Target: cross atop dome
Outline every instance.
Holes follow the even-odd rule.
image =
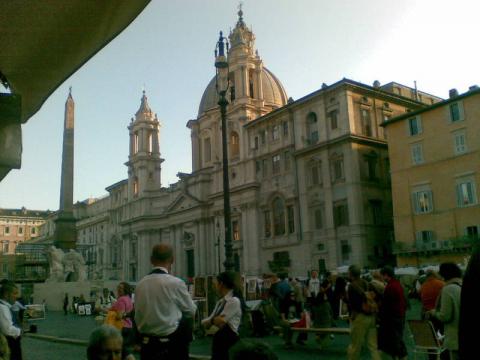
[[[237,26],[241,26],[241,25],[245,26],[245,24],[243,20],[243,13],[242,6],[243,8],[243,3],[241,0],[238,6],[238,10],[239,8],[238,14],[237,12],[239,18],[237,24]]]
[[[148,104],[147,98],[145,90],[143,90],[143,95],[141,99],[141,104],[136,114],[137,115],[144,113],[150,113],[152,112]]]

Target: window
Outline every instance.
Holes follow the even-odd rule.
[[[235,79],[234,72],[230,72],[228,78],[229,76],[229,81],[230,87],[229,85],[230,93],[230,100],[232,103],[235,99]]]
[[[288,233],[291,234],[295,232],[295,222],[294,211],[294,207],[293,205],[289,205],[288,207],[287,205],[287,217],[288,229]]]
[[[195,257],[194,250],[192,249],[188,249],[187,251],[186,249],[187,276],[192,278],[195,277]]]
[[[464,153],[467,151],[466,140],[466,134],[464,130],[462,130],[453,133],[454,139],[454,153],[455,155],[459,155]]]
[[[280,126],[278,125],[274,125],[272,129],[272,140],[278,140],[280,137]]]
[[[257,160],[255,162],[255,173],[258,175],[260,173],[261,169],[261,161]]]
[[[420,190],[413,193],[413,196],[414,210],[416,214],[420,214],[429,213],[433,211],[433,203],[432,199],[433,199],[432,191],[430,190]]]
[[[342,262],[344,263],[349,261],[350,260],[350,256],[351,248],[348,242],[348,240],[342,240],[341,243],[341,250]]]
[[[341,200],[343,201],[338,201],[333,204],[333,209],[334,221],[335,227],[343,226],[347,226],[349,224],[348,209],[348,205],[346,200]]]
[[[6,235],[10,235],[10,229],[8,226],[4,228],[4,234]]]
[[[424,231],[420,231],[416,232],[416,248],[420,250],[427,250],[433,248],[432,244],[433,242],[434,236],[434,232],[430,230],[422,230]]]
[[[284,154],[284,167],[285,171],[289,171],[290,169],[290,153],[289,151],[285,151]]]
[[[138,180],[136,177],[133,182],[133,195],[134,197],[138,196],[139,191]],[[91,233],[91,228],[90,231]]]
[[[372,136],[372,128],[371,121],[370,110],[365,109],[361,109],[362,132],[364,136]]]
[[[454,122],[463,120],[462,114],[461,111],[460,103],[456,102],[449,105],[449,109],[450,117],[451,122]]]
[[[310,185],[314,186],[317,185],[322,185],[322,181],[321,162],[316,160],[311,160],[308,167],[309,172],[308,177]]]
[[[238,133],[234,132],[233,131],[230,135],[230,156],[231,158],[235,158],[239,156],[239,137]]]
[[[272,156],[272,174],[276,174],[280,173],[280,166],[281,158],[279,154]]]
[[[263,178],[266,178],[268,175],[268,170],[267,159],[263,159],[262,162],[262,166]]]
[[[7,242],[3,242],[2,247],[2,252],[4,253],[8,253],[9,251],[9,243]]]
[[[283,124],[283,134],[285,137],[288,136],[289,130],[288,122],[286,121],[284,121]]]
[[[332,171],[333,179],[334,183],[336,181],[343,180],[344,178],[344,169],[343,158],[340,158],[332,160]]]
[[[318,142],[319,138],[318,127],[317,121],[317,117],[315,113],[311,112],[307,117],[307,137],[310,144],[314,144]]]
[[[259,148],[259,138],[260,137],[256,136],[254,138],[254,148],[255,150]]]
[[[133,138],[133,153],[136,154],[139,152],[139,136],[137,132],[135,132]]]
[[[409,134],[410,136],[414,136],[422,133],[421,119],[417,116],[418,117],[413,117],[408,119],[408,126]]]
[[[208,137],[204,139],[204,158],[206,163],[211,161],[211,141],[209,137]]]
[[[412,161],[413,164],[421,164],[424,162],[423,151],[423,147],[421,143],[418,143],[411,145],[411,149]]]
[[[372,217],[372,222],[374,225],[378,225],[382,224],[382,202],[379,200],[370,200],[369,203],[371,211]]]
[[[137,257],[137,243],[135,242],[131,242],[130,245],[130,257],[133,259]]]
[[[260,138],[262,146],[263,145],[265,145],[266,141],[266,133],[265,131],[261,131],[260,134]]]
[[[254,72],[251,68],[249,71],[249,97],[254,98],[254,81],[253,74]]]
[[[457,201],[457,206],[462,207],[472,205],[477,203],[475,187],[475,184],[473,180],[459,180],[456,185]]]
[[[147,138],[148,153],[152,154],[153,152],[154,145],[153,144],[153,132],[149,132]]]
[[[377,169],[378,157],[377,153],[376,153],[372,151],[371,153],[365,156],[365,159],[367,167],[367,176],[368,180],[373,181],[374,181],[378,180],[377,173]]]
[[[471,239],[475,239],[476,241],[479,237],[479,226],[475,226],[477,225],[473,226],[467,226],[465,229],[465,235],[469,237]]]
[[[337,128],[338,126],[338,110],[333,110],[327,113],[329,114],[327,115],[329,119],[331,128],[332,130]]]
[[[235,220],[233,221],[232,222],[232,236],[234,241],[239,241],[240,239],[240,232],[239,221]]]
[[[267,238],[271,236],[271,224],[270,215],[270,211],[266,210],[268,211],[264,211],[264,234]]]
[[[278,198],[275,198],[272,204],[273,210],[273,219],[274,231],[274,235],[277,236],[285,234],[285,209],[283,201],[281,198],[277,197]]]
[[[314,228],[317,230],[319,230],[323,228],[323,213],[322,208],[318,208],[314,209]]]
[[[23,235],[23,227],[18,227],[18,235]]]

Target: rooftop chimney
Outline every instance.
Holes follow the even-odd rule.
[[[453,88],[454,89],[450,89],[449,92],[449,97],[450,99],[456,97],[458,97],[459,94],[457,89]]]

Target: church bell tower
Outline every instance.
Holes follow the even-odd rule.
[[[129,155],[129,159],[126,164],[128,167],[128,199],[131,200],[143,196],[146,191],[157,190],[161,188],[161,164],[164,160],[160,157],[159,136],[160,124],[156,114],[153,113],[148,104],[147,97],[144,90],[140,106],[128,127],[130,140]]]

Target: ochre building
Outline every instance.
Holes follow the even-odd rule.
[[[463,263],[472,243],[478,241],[480,226],[480,208],[478,196],[478,185],[480,181],[480,146],[478,140],[480,133],[480,90],[474,85],[469,91],[459,96],[456,90],[451,90],[449,99],[419,110],[405,114],[387,121],[385,125],[388,135],[388,144],[391,168],[393,208],[396,245],[395,249],[399,265],[420,265],[437,264],[443,261],[452,261]]]

